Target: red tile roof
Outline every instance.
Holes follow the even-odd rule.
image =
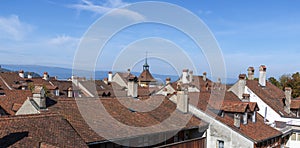
[[[142,82],[156,82],[156,81],[152,75],[149,70],[143,70],[143,72],[139,75],[138,80]]]
[[[15,115],[15,114],[19,109],[23,103],[27,100],[27,97],[32,97],[32,95],[31,91],[27,90],[3,90],[3,91],[5,95],[1,96],[0,97],[0,105],[5,111],[11,115]]]
[[[187,121],[187,120],[191,115],[187,114],[183,114],[176,110],[176,105],[167,99],[163,97],[163,101],[158,108],[149,112],[143,112],[133,111],[129,109],[120,103],[118,99],[114,98],[100,99],[92,99],[86,98],[83,100],[78,100],[81,105],[88,104],[90,105],[86,109],[90,112],[98,114],[89,114],[95,122],[100,123],[101,129],[105,128],[110,129],[117,129],[120,127],[114,127],[114,124],[109,123],[105,114],[97,110],[99,107],[99,100],[103,104],[107,112],[116,120],[123,124],[134,127],[147,127],[155,125],[160,123],[166,119],[172,114],[172,115],[176,116],[177,122]],[[74,128],[85,141],[87,143],[101,141],[106,140],[90,128],[81,115],[79,111],[75,100],[71,99],[61,98],[55,106],[48,108],[52,112],[57,112],[64,116],[71,124]],[[200,125],[204,125],[204,122],[201,122],[197,117],[192,117],[186,126],[186,128],[196,128]],[[133,100],[133,98],[119,98],[125,101]],[[133,131],[126,131],[132,134],[138,135],[142,133],[133,133]],[[155,131],[150,130],[149,133],[155,133]],[[121,136],[125,133],[120,133],[117,135]],[[173,127],[175,126],[170,124],[168,127]],[[119,138],[130,138],[125,136]],[[150,99],[155,99],[154,97]],[[115,134],[114,132],[110,134]]]
[[[286,117],[292,117],[292,115],[284,111],[284,105],[282,99],[285,98],[285,95],[283,91],[271,83],[269,82],[267,82],[265,87],[261,87],[258,82],[259,81],[253,80],[247,80],[246,83],[247,87],[248,87],[260,98],[267,104],[275,111],[280,115],[282,116],[282,115]]]
[[[0,117],[0,143],[1,147],[40,147],[40,143],[46,143],[53,146],[60,147],[87,147],[83,140],[81,138],[71,126],[68,121],[64,119],[60,116],[56,114],[39,114],[37,115],[26,115],[7,117]]]
[[[290,108],[293,109],[298,109],[296,110],[300,109],[300,99],[293,99],[291,100],[291,104]]]
[[[210,115],[215,117],[215,118],[246,137],[250,138],[254,141],[258,142],[281,135],[281,132],[280,132],[265,124],[262,117],[257,114],[257,122],[253,123],[250,120],[247,125],[245,125],[241,123],[240,128],[236,128],[234,125],[234,121],[233,117],[226,115],[226,113],[224,117],[219,116],[218,113],[213,112],[211,109],[215,109],[215,105],[213,104],[217,104],[218,100],[223,100],[221,99],[216,99],[220,96],[222,96],[220,91],[215,91],[214,94],[210,94],[210,92],[190,93],[189,92],[189,96],[190,100],[199,99],[198,106],[199,109]],[[236,111],[240,112],[247,108],[244,104],[248,104],[249,109],[252,111],[257,105],[256,103],[246,102],[242,102],[231,92],[227,92],[226,90],[224,99],[225,105],[228,104],[230,105],[230,102],[236,102],[232,105],[236,107],[237,102],[240,101],[241,105],[237,105],[238,109],[229,108],[230,111]],[[263,132],[260,131],[265,131]]]

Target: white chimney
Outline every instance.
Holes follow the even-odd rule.
[[[44,109],[46,108],[46,104],[45,91],[42,86],[35,86],[33,92],[33,99],[35,103],[36,103],[39,108],[40,109]]]
[[[177,109],[182,112],[184,113],[188,113],[188,107],[189,103],[188,92],[186,88],[185,90],[181,90],[177,91]]]
[[[238,128],[240,128],[240,114],[239,113],[235,113],[234,116],[234,126]]]
[[[72,87],[69,87],[68,89],[67,96],[70,98],[74,97],[73,96],[73,92]]]
[[[248,122],[248,113],[246,111],[243,115],[243,123],[245,126]]]
[[[252,122],[255,123],[256,121],[256,112],[255,110],[252,114]]]
[[[285,103],[284,110],[288,113],[292,112],[290,110],[291,101],[292,89],[289,87],[285,87]]]
[[[171,82],[171,78],[169,77],[167,77],[166,80],[166,85],[167,85]]]
[[[265,87],[266,85],[266,66],[265,65],[261,65],[259,68],[259,82],[260,86]]]
[[[246,81],[246,75],[245,74],[241,74],[239,75],[238,88],[238,92],[237,96],[241,99],[243,99],[243,95],[245,91]]]
[[[112,82],[113,75],[111,71],[109,71],[108,74],[108,81],[109,83]]]
[[[189,72],[189,82],[193,82],[193,71],[191,69]]]
[[[43,77],[44,80],[49,80],[49,76],[47,72],[44,72]]]
[[[27,76],[29,78],[27,79],[32,79],[32,73],[30,71]]]
[[[19,76],[22,78],[24,78],[24,71],[22,70],[19,71]]]
[[[248,80],[254,80],[254,74],[255,70],[254,67],[250,67],[247,69],[248,73]]]
[[[104,78],[103,81],[105,84],[108,84],[108,78]]]
[[[180,79],[182,79],[182,83],[185,84],[189,83],[188,74],[189,69],[188,71],[188,69],[184,69],[182,74],[182,78]]]
[[[203,81],[207,81],[207,73],[205,71],[203,74]]]
[[[129,78],[128,83],[128,87],[127,96],[133,97],[137,97],[138,93],[138,90],[137,77],[133,77],[135,78]]]

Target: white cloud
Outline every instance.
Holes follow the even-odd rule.
[[[66,45],[70,44],[68,45],[72,44],[73,45],[78,43],[79,39],[77,38],[72,37],[64,35],[61,35],[54,38],[51,38],[48,43],[51,45],[55,45],[55,46],[60,45],[64,45],[68,44]]]
[[[26,23],[20,21],[19,17],[16,15],[12,15],[8,17],[0,17],[0,38],[4,38],[16,40],[22,40],[26,35],[27,34],[32,31],[32,26]]]
[[[78,10],[88,11],[93,12],[99,14],[103,14],[115,8],[126,5],[128,3],[126,3],[121,0],[108,0],[105,2],[101,4],[95,4],[92,2],[88,0],[81,0],[81,3],[77,4],[68,5],[70,6],[68,7],[74,8]]]
[[[96,4],[91,1],[87,0],[81,0],[81,3],[69,5],[70,8],[73,8],[80,11],[89,11],[101,15],[116,8],[129,4],[129,3],[124,2],[121,0],[108,0],[102,3],[100,3]],[[136,12],[126,9],[116,9],[118,10],[114,11],[113,15],[116,16],[124,17],[135,20],[142,20],[146,19],[140,14]]]

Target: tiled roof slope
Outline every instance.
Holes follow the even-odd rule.
[[[149,70],[143,70],[143,72],[139,75],[138,80],[142,82],[155,82],[156,81],[152,75]]]
[[[1,96],[0,97],[0,105],[7,113],[14,116],[17,111],[27,99],[27,97],[31,97],[32,95],[31,91],[27,90],[3,90],[1,91],[5,94]]]
[[[300,107],[300,99],[293,99],[291,100],[291,104],[290,108],[293,109],[297,109],[297,111]]]
[[[40,147],[41,143],[46,143],[49,145],[59,147],[87,147],[83,140],[81,138],[71,126],[67,121],[60,116],[56,114],[41,114],[37,115],[27,115],[7,117],[0,117],[0,128],[1,126],[0,133],[0,145],[4,147]]]
[[[225,124],[234,130],[251,139],[254,141],[258,142],[281,135],[281,132],[280,132],[265,124],[262,117],[257,114],[257,120],[254,124],[250,121],[245,125],[241,123],[240,128],[236,128],[234,125],[234,121],[233,117],[226,115],[226,113],[224,117],[219,116],[217,113],[212,111],[212,109],[216,109],[214,104],[217,104],[216,101],[221,100],[225,101],[224,105],[228,102],[235,102],[239,101],[242,105],[246,103],[242,102],[231,92],[227,92],[226,90],[224,100],[219,98],[220,99],[217,99],[221,92],[216,91],[214,96],[210,94],[210,92],[206,91],[208,92],[194,93],[189,93],[190,99],[195,99],[195,98],[199,99],[198,106],[199,109],[212,116],[216,119]],[[250,102],[248,102],[249,106],[251,106],[250,109],[257,103],[253,104]],[[217,110],[221,109],[221,105]],[[223,105],[223,102],[221,103],[217,103]],[[209,97],[212,96],[212,98]],[[243,107],[242,110],[244,109]]]
[[[158,124],[166,119],[172,114],[177,117],[175,122],[188,121],[186,128],[196,128],[200,125],[206,125],[206,123],[202,122],[196,117],[192,117],[190,121],[186,120],[192,115],[188,114],[183,114],[176,110],[176,105],[167,99],[163,97],[163,100],[159,107],[149,112],[142,112],[134,111],[125,107],[120,103],[118,99],[114,98],[100,99],[85,98],[84,100],[77,100],[77,102],[84,106],[86,110],[93,114],[89,114],[90,118],[95,122],[100,123],[101,129],[106,128],[108,131],[112,129],[116,129],[120,128],[120,127],[110,123],[107,116],[102,112],[98,110],[99,106],[99,100],[103,104],[107,112],[116,120],[125,125],[136,127],[146,127]],[[74,128],[84,140],[87,143],[102,141],[106,139],[99,135],[94,131],[89,126],[81,115],[75,100],[71,99],[61,98],[55,106],[48,108],[52,112],[56,112],[64,116],[71,124]],[[126,131],[130,134],[137,135],[142,133],[130,133],[134,131]],[[134,99],[132,98],[120,98],[124,101],[129,101],[125,99]],[[155,133],[155,130],[149,130],[148,133]],[[120,131],[119,135],[125,134]],[[167,125],[172,127],[175,125]],[[124,138],[130,138],[128,137],[121,137]],[[114,132],[110,134],[115,134]]]
[[[267,82],[265,87],[261,87],[258,82],[259,81],[253,80],[247,80],[246,83],[247,87],[252,90],[252,91],[275,111],[280,115],[282,116],[282,115],[286,117],[290,117],[293,115],[290,115],[284,111],[284,105],[282,99],[285,98],[284,92],[280,89],[274,85],[269,82]]]

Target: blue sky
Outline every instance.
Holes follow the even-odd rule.
[[[236,78],[239,73],[245,73],[248,66],[254,66],[257,72],[260,64],[265,64],[268,68],[268,76],[273,76],[277,77],[283,74],[299,71],[300,63],[298,62],[300,47],[299,41],[300,37],[300,2],[288,0],[282,1],[265,0],[261,1],[257,0],[247,1],[234,0],[228,1],[206,0],[208,1],[196,0],[185,1],[181,0],[165,1],[166,2],[173,3],[187,9],[201,18],[214,35],[219,44],[224,56],[228,77]],[[55,66],[66,67],[72,67],[73,59],[78,44],[81,38],[91,25],[100,17],[113,8],[140,1],[126,0],[104,0],[100,1],[90,0],[76,0],[72,1],[62,0],[28,0],[24,1],[10,0],[2,0],[0,3],[0,51],[1,55],[0,64],[25,64]],[[200,74],[205,71],[209,71],[209,66],[203,54],[193,49],[197,49],[196,45],[187,37],[181,32],[170,27],[158,24],[143,24],[130,27],[123,30],[107,44],[101,59],[98,59],[97,68],[107,70],[111,68],[112,64],[111,58],[116,58],[122,48],[139,39],[150,37],[161,37],[172,41],[184,49],[197,66],[197,70]],[[154,73],[170,73],[174,72],[166,62],[160,62],[156,59],[150,60],[151,68]],[[140,72],[143,61],[139,60],[133,69]],[[151,58],[151,48],[149,52]],[[140,54],[145,54],[143,50]]]

